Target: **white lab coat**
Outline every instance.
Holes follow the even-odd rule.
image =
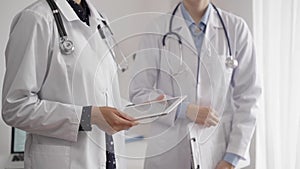
[[[198,58],[195,54],[196,49],[192,37],[179,8],[175,15],[172,30],[180,34],[184,42],[183,53],[183,60],[188,68],[186,72],[175,76],[175,80],[171,80],[169,74],[178,68],[180,62],[177,40],[169,40],[171,54],[160,50],[162,47],[162,36],[168,32],[169,26],[170,15],[166,15],[158,18],[149,27],[146,38],[141,42],[141,48],[137,53],[135,68],[130,86],[130,97],[132,101],[138,103],[154,99],[162,93],[168,96],[188,95],[187,101],[203,106],[209,106],[215,109],[220,116],[223,114],[219,127],[215,131],[213,128],[203,130],[198,124],[192,129],[199,133],[197,140],[205,140],[203,137],[210,139],[201,145],[198,141],[200,155],[201,169],[214,169],[219,161],[223,159],[225,152],[236,154],[243,158],[247,161],[242,166],[249,165],[248,150],[255,127],[257,108],[257,101],[261,93],[261,86],[259,85],[258,74],[256,64],[256,57],[250,32],[245,22],[240,18],[224,11],[220,10],[220,12],[227,28],[234,57],[238,60],[239,66],[234,70],[225,66],[226,55],[228,55],[228,48],[222,25],[215,10],[211,10],[210,16],[206,30],[206,37],[203,42],[201,54],[201,64],[199,72],[199,80],[197,81]],[[178,169],[187,169],[191,168],[191,153],[187,130],[187,124],[191,122],[185,117],[179,117],[175,120],[175,112],[167,117],[161,118],[160,121],[152,125],[151,131],[154,137],[149,137],[145,165],[145,169],[163,169],[167,168]],[[204,136],[213,132],[213,136],[209,137]],[[167,58],[173,58],[168,61],[172,67],[168,66]],[[172,82],[175,87],[173,91]]]
[[[94,125],[91,132],[78,132],[83,106],[106,106],[105,92],[108,96],[107,101],[109,106],[121,108],[116,66],[111,55],[107,54],[108,49],[98,33],[97,25],[102,24],[102,19],[91,3],[87,0],[91,11],[90,28],[79,19],[66,0],[55,0],[62,13],[62,17],[68,36],[75,43],[75,52],[70,55],[63,55],[59,48],[59,36],[51,10],[45,0],[39,0],[28,7],[16,16],[12,23],[10,36],[6,51],[6,71],[3,90],[3,108],[2,112],[3,118],[7,124],[28,131],[25,148],[25,169],[52,169],[56,168],[67,169],[101,169],[105,169],[106,161],[105,133]],[[124,140],[121,134],[114,134],[117,168],[123,169],[126,165],[119,155],[124,151]]]

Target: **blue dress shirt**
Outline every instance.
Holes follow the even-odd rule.
[[[198,53],[198,57],[200,57],[201,49],[206,30],[207,25],[209,18],[210,13],[212,9],[212,5],[210,4],[209,3],[208,7],[203,16],[201,19],[200,23],[197,24],[190,15],[188,11],[186,9],[183,4],[181,4],[180,9],[187,25],[191,33],[191,35],[193,39]],[[226,153],[223,159],[224,160],[228,162],[234,166],[236,166],[241,158],[241,157],[235,154],[231,153]],[[186,115],[185,115],[189,102],[183,102],[178,110],[177,109],[178,118],[185,118]],[[198,62],[198,66],[200,65]]]

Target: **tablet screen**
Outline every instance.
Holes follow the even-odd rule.
[[[186,97],[174,97],[176,98],[171,98],[166,100],[156,101],[151,102],[142,104],[140,104],[128,107],[125,108],[124,112],[135,119],[135,120],[139,120],[143,119],[156,117],[164,115],[166,115],[176,108],[185,98]]]

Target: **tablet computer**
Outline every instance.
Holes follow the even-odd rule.
[[[176,108],[187,96],[182,96],[180,97],[176,97],[167,99],[159,100],[161,101],[156,101],[140,104],[135,105],[127,107],[124,110],[124,112],[135,119],[136,121],[145,119],[157,117],[166,115],[168,114]]]

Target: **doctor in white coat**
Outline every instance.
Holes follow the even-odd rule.
[[[187,123],[196,122],[192,130],[197,133],[197,152],[201,156],[197,156],[201,169],[228,169],[242,167],[249,165],[248,151],[255,127],[258,108],[257,103],[261,92],[256,63],[256,57],[251,34],[245,22],[239,17],[219,9],[218,9],[228,33],[232,56],[238,62],[238,66],[229,67],[225,64],[229,54],[229,48],[224,31],[225,29],[217,12],[212,6],[208,0],[183,0],[176,11],[171,27],[171,31],[180,35],[183,45],[183,55],[181,59],[177,36],[170,35],[166,41],[167,48],[163,49],[163,36],[170,31],[170,20],[172,12],[158,18],[150,24],[136,56],[135,67],[130,86],[130,97],[134,104],[162,98],[162,96],[169,97],[187,95],[187,100],[176,112],[153,122],[147,148],[145,164],[145,169],[163,169],[167,168],[178,169],[191,169],[191,160],[190,142],[187,130]]]
[[[111,168],[125,169],[126,165],[121,157],[124,146],[124,139],[121,132],[114,134],[119,131],[127,129],[136,124],[132,119],[118,111],[121,107],[116,65],[97,29],[98,25],[104,27],[102,20],[105,20],[88,0],[76,0],[76,2],[64,0],[53,0],[57,5],[69,39],[74,43],[74,51],[69,54],[62,53],[59,45],[60,37],[53,14],[46,0],[38,0],[18,14],[12,22],[9,40],[6,51],[6,72],[4,81],[2,101],[2,116],[5,122],[10,125],[26,131],[27,135],[25,149],[25,169],[52,169],[56,168],[65,169],[106,169]],[[106,139],[111,139],[109,134],[113,134],[113,140],[107,143]],[[78,9],[87,10],[79,16]],[[107,150],[108,145],[115,150]]]

